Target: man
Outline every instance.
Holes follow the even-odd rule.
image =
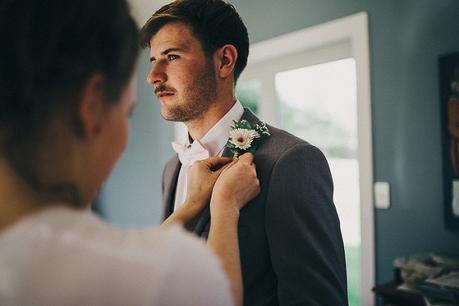
[[[272,126],[268,126],[271,135],[262,140],[254,154],[262,193],[240,211],[239,228],[239,239],[244,291],[244,304],[248,306],[267,305],[347,305],[347,295],[344,251],[339,222],[332,198],[333,185],[327,161],[318,149],[306,142]],[[247,64],[249,40],[246,27],[232,5],[219,0],[178,0],[163,7],[150,18],[141,30],[141,46],[150,48],[151,70],[146,80],[154,87],[161,106],[161,115],[167,120],[184,122],[188,129],[190,143],[185,145],[173,144],[178,154],[167,163],[163,175],[163,196],[166,218],[182,204],[186,190],[187,169],[194,161],[211,156],[232,156],[230,150],[225,147],[233,121],[244,119],[254,125],[260,122],[249,110],[243,108],[234,95],[236,81]],[[185,225],[202,238],[207,237],[212,214],[207,207],[194,222]]]

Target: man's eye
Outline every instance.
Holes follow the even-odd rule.
[[[168,60],[171,61],[175,60],[179,58],[179,56],[171,54],[169,55],[168,56]]]

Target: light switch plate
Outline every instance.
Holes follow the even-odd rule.
[[[375,181],[374,186],[375,207],[379,209],[386,209],[390,208],[390,186],[388,182],[376,182]]]

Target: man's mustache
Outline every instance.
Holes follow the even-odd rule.
[[[171,92],[175,93],[176,92],[175,88],[172,87],[168,87],[164,85],[159,85],[159,86],[155,88],[155,94],[158,94],[160,92]]]

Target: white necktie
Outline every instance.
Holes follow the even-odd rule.
[[[190,166],[196,161],[205,159],[210,157],[209,151],[204,148],[200,142],[196,140],[191,146],[188,146],[174,142],[172,144],[173,149],[177,153],[182,166],[180,170],[177,182],[176,192],[175,197],[175,211],[185,200],[187,192],[187,171]]]

